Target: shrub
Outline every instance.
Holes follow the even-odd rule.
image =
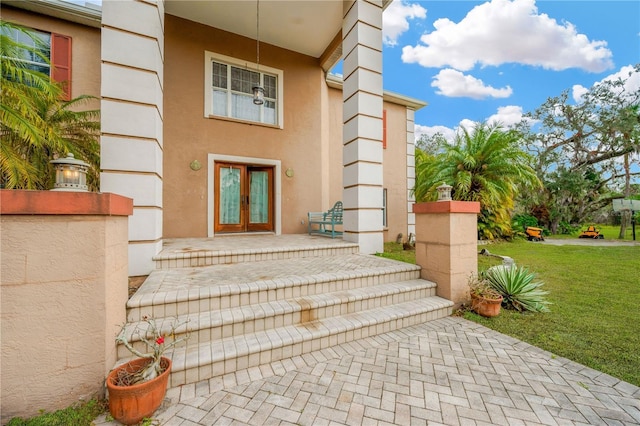
[[[580,230],[581,226],[564,221],[561,221],[558,226],[558,233],[564,235],[572,235],[576,233]]]
[[[521,231],[525,230],[527,226],[535,227],[539,226],[537,218],[531,215],[526,213],[518,214],[513,216],[512,221],[512,227],[514,230]]]
[[[490,285],[503,296],[503,304],[506,308],[520,311],[549,312],[548,305],[551,303],[544,299],[548,292],[541,289],[543,282],[538,281],[534,283],[535,274],[529,272],[526,268],[513,265],[511,266],[498,266],[490,268],[486,272],[486,278]]]

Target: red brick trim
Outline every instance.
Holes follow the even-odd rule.
[[[92,215],[125,216],[133,215],[133,200],[120,195],[109,193],[60,191],[0,190],[0,214],[7,215]]]
[[[480,202],[460,201],[439,201],[437,202],[426,202],[413,204],[413,212],[417,214],[449,213],[471,213],[478,214],[480,211]]]

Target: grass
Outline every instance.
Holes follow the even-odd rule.
[[[415,250],[404,250],[402,244],[398,243],[389,242],[384,244],[384,253],[378,253],[379,256],[391,259],[415,264]]]
[[[604,239],[609,240],[619,240],[618,238],[620,229],[620,225],[601,225],[595,224],[596,227],[604,237]],[[552,235],[548,238],[569,239],[578,238],[581,231],[586,230],[588,225],[584,225],[578,231],[573,234],[564,234]],[[628,241],[633,241],[632,227],[628,226],[625,233],[624,238],[621,240]],[[636,224],[636,241],[640,241],[640,224]]]
[[[546,284],[542,288],[549,291],[548,300],[553,303],[550,307],[551,312],[542,314],[522,313],[504,310],[498,317],[490,318],[481,317],[472,312],[465,312],[464,317],[493,329],[628,382],[640,386],[640,314],[640,283],[638,279],[640,268],[640,247],[616,247],[556,246],[517,241],[510,243],[499,243],[485,246],[491,253],[512,257],[518,265],[526,266]],[[388,243],[389,255],[385,253],[384,257],[407,259],[411,263],[415,263],[415,252],[399,253],[393,243]],[[495,259],[479,255],[479,270],[485,269],[495,263]]]
[[[102,401],[94,399],[60,410],[53,412],[44,412],[39,415],[29,419],[14,418],[9,421],[6,426],[67,426],[71,425],[76,426],[90,426],[97,416],[103,413],[107,410],[106,404]]]

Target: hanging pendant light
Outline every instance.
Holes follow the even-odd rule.
[[[258,81],[258,85],[252,88],[253,94],[253,103],[256,105],[262,105],[264,102],[264,88],[260,86],[260,84]],[[257,49],[257,55],[256,53],[257,58],[256,63],[257,61],[258,78],[260,81],[259,65],[260,53],[259,49],[260,45],[259,36],[259,0],[256,0],[256,14],[257,18],[256,19],[257,27],[256,34],[257,46],[256,51]]]

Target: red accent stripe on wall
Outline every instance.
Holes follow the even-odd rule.
[[[383,145],[383,149],[386,149],[387,147],[387,111],[385,110],[383,110],[383,114],[382,118],[383,122],[383,141],[382,139]]]

